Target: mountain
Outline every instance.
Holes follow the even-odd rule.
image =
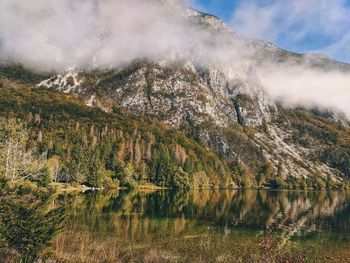
[[[191,147],[171,140],[165,144],[169,152],[182,151],[184,155],[191,156],[190,151],[197,152],[192,161],[205,158],[198,163],[211,169],[197,168],[195,172],[184,169],[184,163],[178,162],[176,170],[185,172],[187,179],[193,182],[201,171],[209,182],[201,185],[227,185],[291,188],[322,188],[329,186],[343,187],[350,176],[350,123],[345,115],[332,109],[293,107],[288,107],[269,97],[260,79],[259,72],[272,65],[279,67],[287,65],[317,69],[322,72],[337,71],[350,73],[350,65],[338,62],[321,55],[306,55],[293,53],[280,49],[272,44],[257,40],[244,38],[237,35],[219,18],[198,11],[170,1],[164,1],[164,7],[172,12],[175,8],[186,23],[192,24],[214,37],[209,46],[217,46],[217,40],[224,39],[226,48],[247,54],[249,64],[246,59],[230,60],[210,58],[203,55],[207,50],[207,45],[199,45],[197,50],[184,54],[175,52],[159,59],[140,58],[118,68],[112,67],[105,69],[88,69],[72,68],[60,73],[39,73],[18,65],[3,64],[0,69],[0,82],[3,87],[0,91],[5,103],[11,93],[10,88],[15,89],[16,99],[24,102],[11,104],[11,111],[17,116],[20,110],[15,106],[26,105],[26,111],[48,116],[46,121],[50,122],[50,107],[43,105],[30,109],[36,102],[24,93],[45,94],[46,99],[41,101],[49,104],[59,112],[62,108],[57,109],[56,105],[60,104],[59,100],[47,98],[49,92],[65,101],[75,100],[73,104],[64,107],[73,107],[72,113],[75,121],[80,123],[81,114],[75,115],[73,111],[84,112],[96,112],[100,116],[113,119],[112,123],[117,126],[118,120],[112,118],[125,118],[137,121],[139,126],[154,133],[152,123],[158,123],[173,136],[185,136]],[[141,133],[139,138],[138,131],[128,133],[131,144],[140,143],[146,145],[149,138]],[[131,123],[123,123],[122,129],[129,130]],[[7,107],[2,107],[2,116],[9,114]],[[212,155],[215,164],[206,157],[202,153]],[[151,169],[146,159],[144,171]],[[160,149],[158,140],[154,140],[154,147]],[[90,115],[89,125],[96,120]],[[128,162],[125,158],[123,166],[127,166]],[[53,132],[51,140],[58,135]],[[160,186],[159,182],[147,180]],[[20,116],[25,116],[22,108]],[[109,122],[104,121],[100,128]],[[200,154],[193,148],[200,149]],[[128,161],[135,166],[134,161]]]

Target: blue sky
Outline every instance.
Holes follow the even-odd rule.
[[[223,18],[232,28],[236,32],[242,35],[266,40],[272,42],[285,49],[303,53],[307,52],[322,53],[341,61],[350,62],[350,0],[190,0],[191,5],[203,11]]]

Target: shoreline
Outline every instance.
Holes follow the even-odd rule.
[[[53,186],[57,192],[76,192],[97,191],[111,191],[115,190],[122,191],[138,191],[142,192],[165,191],[180,191],[185,189],[178,189],[162,187],[157,186],[153,185],[140,185],[134,188],[119,187],[115,188],[107,188],[103,187],[101,188],[91,187],[83,185],[76,186],[61,184],[57,184]],[[222,190],[245,191],[271,191],[279,192],[283,191],[294,192],[326,192],[331,191],[335,192],[344,191],[349,191],[350,189],[346,188],[340,189],[315,189],[311,188],[303,189],[283,189],[261,188],[241,188],[233,187],[229,188],[207,187],[200,188],[190,188],[185,191],[201,190],[222,191]]]

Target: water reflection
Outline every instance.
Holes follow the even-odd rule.
[[[227,226],[247,226],[262,229],[270,230],[283,229],[298,222],[303,222],[302,225],[312,224],[313,229],[309,227],[310,231],[324,230],[337,231],[349,231],[350,213],[350,196],[348,192],[295,192],[283,191],[279,192],[255,191],[214,191],[204,190],[189,192],[155,192],[151,193],[133,192],[92,192],[87,194],[75,196],[71,212],[80,216],[85,214],[85,220],[92,220],[94,216],[102,214],[106,216],[120,216],[125,219],[129,217],[181,219],[196,219],[207,220],[216,225]]]
[[[136,192],[95,192],[73,196],[69,195],[60,198],[71,199],[72,206],[69,223],[66,227],[66,232],[57,240],[55,249],[62,254],[67,250],[71,250],[76,246],[66,247],[75,243],[85,248],[75,248],[74,254],[84,256],[88,253],[85,246],[93,245],[103,247],[108,243],[108,253],[121,253],[129,248],[131,254],[136,250],[146,250],[159,246],[163,249],[168,245],[176,245],[191,239],[203,240],[207,238],[227,238],[225,242],[236,241],[241,236],[246,241],[256,242],[256,236],[262,233],[269,233],[276,236],[280,239],[280,245],[285,246],[290,240],[299,238],[317,240],[317,233],[322,233],[323,237],[345,239],[346,245],[350,244],[346,238],[350,233],[350,194],[346,192],[297,192],[283,191],[279,192],[257,191],[219,191],[200,190],[189,192],[168,192],[164,191],[148,193]],[[89,251],[94,254],[97,250],[90,246]]]

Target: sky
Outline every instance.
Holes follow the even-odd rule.
[[[200,10],[217,16],[225,20],[232,28],[236,32],[242,35],[265,40],[273,43],[284,49],[300,53],[321,53],[337,60],[350,63],[350,0],[193,0],[189,3]]]

